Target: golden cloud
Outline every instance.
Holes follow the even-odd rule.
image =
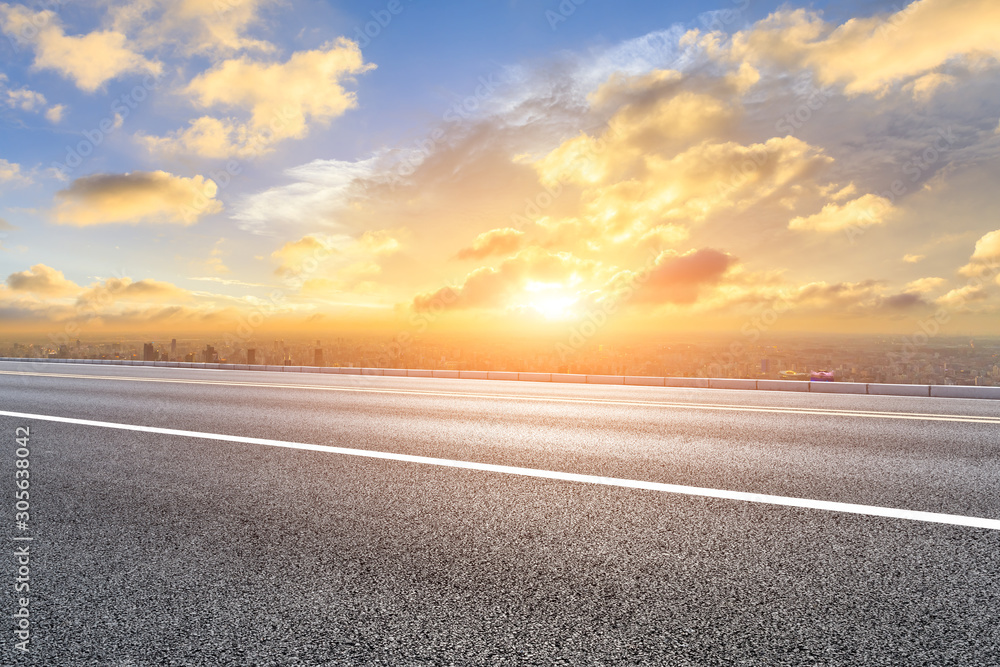
[[[820,212],[807,217],[795,217],[789,223],[787,228],[795,230],[808,230],[822,232],[835,232],[850,229],[863,229],[870,226],[883,224],[892,217],[894,210],[892,202],[886,198],[871,193],[842,204],[830,203],[824,206]]]
[[[951,290],[942,296],[935,300],[935,303],[944,307],[960,309],[966,307],[970,304],[987,300],[990,297],[982,285],[967,285],[962,287]]]
[[[36,295],[47,297],[59,297],[71,295],[77,293],[81,290],[80,286],[66,278],[62,272],[42,264],[36,264],[27,270],[11,274],[6,278],[6,284],[9,289],[19,292],[29,292]]]
[[[232,155],[245,157],[269,152],[278,141],[306,137],[311,122],[325,123],[357,105],[355,94],[343,86],[355,76],[373,69],[374,65],[365,63],[357,43],[341,38],[317,50],[295,52],[286,63],[263,63],[247,57],[226,60],[194,78],[184,91],[196,106],[202,108],[221,108],[250,113],[249,122],[242,122],[231,118],[221,119],[205,116],[192,121],[190,127],[163,137],[138,137],[149,148],[172,153],[188,153],[217,158]]]
[[[336,291],[350,291],[371,292],[377,287],[373,281],[382,273],[382,261],[402,249],[402,239],[408,235],[404,229],[390,230],[369,230],[355,238],[344,235],[309,234],[296,241],[288,242],[271,254],[280,263],[274,274],[289,279],[300,288],[299,292],[304,296],[324,296]]]
[[[135,140],[151,152],[192,154],[211,159],[224,159],[231,156],[246,157],[251,156],[263,149],[261,145],[252,145],[249,141],[249,127],[232,119],[221,119],[209,116],[203,116],[190,121],[187,128],[173,132],[164,137],[147,135],[140,132],[135,135]]]
[[[944,285],[947,281],[939,277],[926,277],[909,282],[906,286],[906,291],[911,292],[925,293],[933,291]]]
[[[192,293],[171,283],[149,279],[134,281],[128,277],[121,278],[111,278],[92,286],[78,297],[78,305],[106,305],[113,301],[136,301],[144,303],[155,302],[170,302],[191,299]]]
[[[26,35],[36,35],[30,40],[35,52],[34,68],[52,70],[73,81],[82,91],[93,92],[99,89],[108,81],[129,72],[142,72],[157,75],[163,70],[159,63],[149,60],[129,47],[126,35],[114,30],[95,31],[84,35],[66,35],[57,15],[51,11],[34,12],[23,6],[3,4],[0,8],[0,27],[8,35],[20,41]]]
[[[985,234],[976,242],[974,251],[969,262],[959,270],[960,274],[970,277],[991,273],[1000,273],[1000,229]]]
[[[847,94],[880,93],[895,82],[930,74],[953,58],[1000,57],[1000,6],[992,0],[918,0],[889,16],[853,19],[835,28],[824,22],[817,14],[804,10],[780,10],[747,30],[733,35],[731,56],[739,60],[765,60],[789,67],[804,65],[813,68],[822,84],[843,83]],[[916,80],[911,89],[916,97],[925,97],[948,80],[938,76]]]
[[[70,187],[56,194],[57,205],[53,212],[56,223],[83,227],[104,224],[123,223],[131,224],[152,223],[193,224],[203,215],[219,212],[224,207],[215,197],[217,190],[215,183],[200,176],[185,178],[162,171],[119,174],[99,174],[83,177],[74,181]]]
[[[286,243],[280,248],[272,253],[272,257],[279,260],[280,264],[275,271],[275,275],[286,277],[296,276],[304,272],[309,273],[315,272],[321,262],[325,261],[334,254],[340,252],[338,246],[343,246],[350,242],[349,237],[317,234],[310,234],[296,241]]]
[[[696,302],[702,289],[707,286],[717,284],[736,262],[735,258],[728,254],[711,248],[705,248],[681,254],[671,251],[664,252],[658,257],[645,282],[634,297],[636,303],[658,303],[691,304]]]
[[[513,228],[507,227],[487,231],[478,235],[470,246],[460,249],[456,255],[457,259],[481,259],[493,255],[500,255],[513,253],[520,248],[524,234],[524,232]]]

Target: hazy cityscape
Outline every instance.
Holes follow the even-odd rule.
[[[575,347],[549,341],[414,337],[403,342],[389,337],[334,337],[326,339],[295,339],[253,340],[243,344],[210,338],[116,339],[79,339],[62,344],[28,339],[0,341],[0,357],[111,359],[273,365],[546,372],[684,377],[780,378],[782,372],[795,372],[801,380],[817,369],[833,371],[836,381],[952,385],[1000,386],[1000,338],[975,338],[939,337],[922,344],[900,336],[777,336],[751,343],[716,335],[612,344],[589,341]]]

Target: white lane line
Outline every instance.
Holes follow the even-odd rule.
[[[55,416],[0,411],[2,416],[159,434],[267,446],[438,466],[573,482],[656,491],[678,494],[864,515],[1000,530],[1000,520],[875,506],[698,487],[582,474],[386,452],[249,437],[107,422]]]
[[[461,398],[610,405],[705,410],[856,417],[869,418],[1000,424],[1000,417],[955,415],[926,413],[910,413],[817,408],[775,407],[679,402],[606,399],[594,399],[570,397],[419,390],[366,388],[322,385],[276,383],[166,378],[151,378],[128,376],[103,376],[84,374],[67,374],[12,371],[0,371],[0,375],[16,375],[95,380],[182,384],[214,385],[253,388],[276,388],[321,391],[454,397]]]

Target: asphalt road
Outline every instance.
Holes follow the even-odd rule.
[[[31,653],[15,651],[14,619],[2,633],[2,664],[75,665],[405,665],[409,664],[892,665],[1000,665],[1000,530],[618,487],[37,419],[0,416],[6,446],[0,448],[0,516],[9,527],[8,554],[30,534]],[[832,395],[95,366],[0,363],[0,411],[284,441],[965,516],[1000,519],[1000,401]],[[19,533],[14,527],[15,428],[30,426],[31,528]],[[15,558],[8,556],[1,606],[6,619],[17,610]]]

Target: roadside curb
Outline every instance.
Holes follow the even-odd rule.
[[[707,378],[594,375],[527,372],[360,368],[262,365],[94,359],[16,358],[0,357],[0,361],[39,363],[61,363],[163,367],[174,368],[281,372],[381,376],[496,380],[511,381],[619,385],[776,391],[892,396],[989,399],[1000,400],[1000,387],[988,387],[945,385],[916,385],[896,384],[798,381],[792,380]]]

